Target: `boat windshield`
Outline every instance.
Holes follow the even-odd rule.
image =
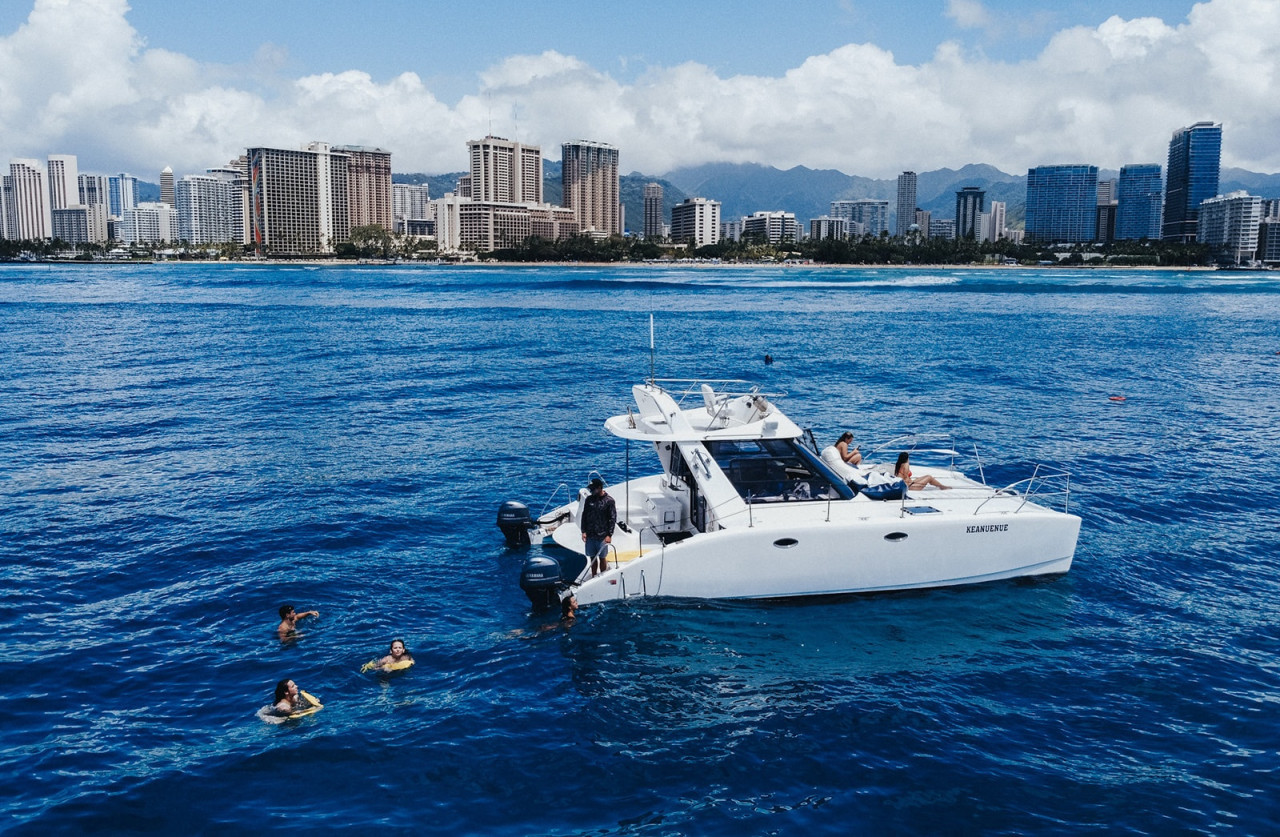
[[[785,502],[853,498],[853,492],[830,473],[812,453],[791,439],[757,439],[753,440],[718,440],[704,442],[710,453],[744,500],[753,503]]]

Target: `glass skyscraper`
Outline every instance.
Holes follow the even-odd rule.
[[[1167,241],[1192,242],[1196,240],[1198,212],[1201,202],[1218,195],[1222,133],[1222,124],[1205,121],[1175,131],[1169,143],[1162,237]]]
[[[1162,233],[1161,221],[1162,189],[1162,172],[1160,164],[1132,164],[1121,167],[1117,188],[1118,205],[1115,228],[1115,240],[1160,240]]]
[[[1080,243],[1092,241],[1096,230],[1096,214],[1098,179],[1098,167],[1089,165],[1055,165],[1034,167],[1028,171],[1025,231],[1027,238],[1043,243]]]

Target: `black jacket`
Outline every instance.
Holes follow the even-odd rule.
[[[581,522],[581,530],[589,538],[598,540],[612,535],[617,521],[616,505],[614,499],[606,492],[602,490],[600,495],[588,495],[584,503]]]

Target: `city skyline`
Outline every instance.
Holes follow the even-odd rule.
[[[179,22],[151,0],[71,0],[41,0],[0,12],[0,158],[39,158],[58,153],[78,154],[81,171],[202,171],[255,144],[295,147],[326,137],[392,150],[398,172],[449,172],[465,168],[460,144],[489,132],[553,149],[567,137],[585,136],[623,148],[622,171],[656,174],[708,162],[750,162],[786,168],[797,165],[881,178],[980,161],[1013,173],[1043,164],[1087,162],[1106,169],[1163,159],[1168,128],[1213,117],[1229,130],[1221,165],[1265,172],[1280,171],[1280,106],[1269,95],[1268,78],[1280,75],[1280,52],[1268,36],[1280,25],[1280,5],[1271,0],[1216,0],[1200,4],[1161,2],[1070,3],[1053,8],[958,0],[930,4],[912,15],[917,46],[904,47],[905,15],[876,2],[805,8],[780,23],[725,16],[700,42],[688,34],[689,18],[672,16],[674,36],[619,44],[618,31],[634,31],[630,17],[656,14],[614,12],[552,36],[541,18],[503,40],[495,21],[479,21],[455,44],[429,24],[458,16],[456,9],[410,8],[423,25],[396,26],[393,3],[377,3],[388,49],[360,49],[369,35],[322,2],[306,21],[287,17],[291,3],[265,4],[260,13],[290,22],[272,37],[337,27],[351,41],[321,68],[294,46],[215,36],[227,9],[193,11]],[[408,33],[435,33],[418,55],[398,46]],[[495,33],[467,62],[456,57],[477,33]],[[441,74],[474,74],[452,100]],[[743,48],[770,28],[778,46],[768,51]],[[816,35],[808,40],[784,37],[797,26]],[[640,54],[641,70],[614,49]]]

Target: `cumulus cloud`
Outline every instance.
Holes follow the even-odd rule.
[[[945,14],[963,28],[986,28],[990,26],[992,21],[992,15],[979,0],[948,0]]]
[[[489,131],[540,145],[553,160],[562,141],[591,138],[620,146],[624,168],[658,175],[677,167],[719,161],[830,168],[871,177],[983,161],[1015,173],[1037,164],[1084,161],[1111,168],[1130,162],[1162,162],[1172,130],[1203,118],[1224,122],[1224,164],[1271,172],[1280,168],[1280,104],[1271,93],[1280,75],[1280,4],[1272,0],[1211,0],[1195,6],[1186,21],[1111,18],[1094,27],[1075,27],[1055,33],[1038,57],[1019,63],[996,62],[960,43],[944,43],[927,62],[907,66],[873,44],[850,44],[809,59],[780,76],[722,76],[698,62],[654,68],[627,83],[559,51],[510,56],[481,73],[474,92],[449,106],[412,72],[381,81],[358,69],[286,79],[278,52],[266,46],[249,66],[213,66],[143,43],[128,22],[126,0],[38,0],[26,24],[0,40],[0,155],[42,157],[50,153],[79,153],[82,170],[150,172],[168,164],[182,174],[224,163],[251,145],[295,147],[311,140],[389,147],[396,171],[454,171],[466,167],[464,143]],[[991,20],[978,0],[950,0],[947,14],[968,27]]]

